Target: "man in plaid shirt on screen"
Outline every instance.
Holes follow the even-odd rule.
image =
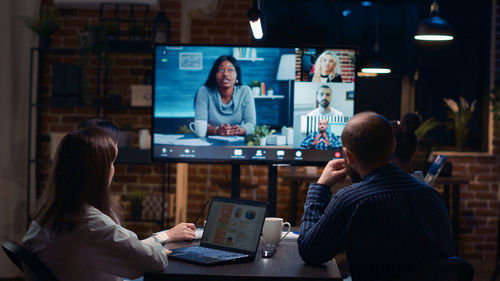
[[[342,147],[342,145],[338,138],[332,133],[329,133],[326,131],[328,127],[328,119],[320,119],[318,129],[319,127],[319,131],[309,135],[304,139],[300,146],[303,148],[309,149],[326,150],[333,149]]]

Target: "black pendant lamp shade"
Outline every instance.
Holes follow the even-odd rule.
[[[450,26],[448,22],[439,16],[439,9],[438,5],[435,0],[431,5],[431,17],[427,18],[420,22],[416,33],[414,37],[416,40],[437,41],[446,41],[453,40],[453,34]]]

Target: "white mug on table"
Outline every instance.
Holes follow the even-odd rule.
[[[205,120],[195,120],[195,121],[190,123],[189,126],[190,129],[200,138],[205,137],[207,132],[207,121]]]
[[[273,217],[266,217],[265,220],[262,233],[262,237],[264,244],[272,244],[278,246],[281,240],[290,232],[291,226],[289,222],[283,222],[283,218]],[[282,236],[282,233],[285,225],[289,227],[286,229],[286,234]]]

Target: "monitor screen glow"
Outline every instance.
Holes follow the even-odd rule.
[[[265,164],[273,163],[294,164],[322,164],[329,160],[340,157],[342,131],[347,121],[354,115],[356,95],[356,69],[357,49],[346,47],[279,47],[216,45],[166,44],[154,46],[153,123],[152,158],[156,161],[191,162],[219,162]]]

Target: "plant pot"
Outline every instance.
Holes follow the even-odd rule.
[[[260,87],[252,87],[252,91],[254,96],[259,96],[260,94]]]
[[[131,215],[132,219],[141,219],[142,215],[142,204],[131,204]]]
[[[259,145],[264,146],[266,145],[266,137],[263,137],[259,139],[259,143],[260,141]]]

